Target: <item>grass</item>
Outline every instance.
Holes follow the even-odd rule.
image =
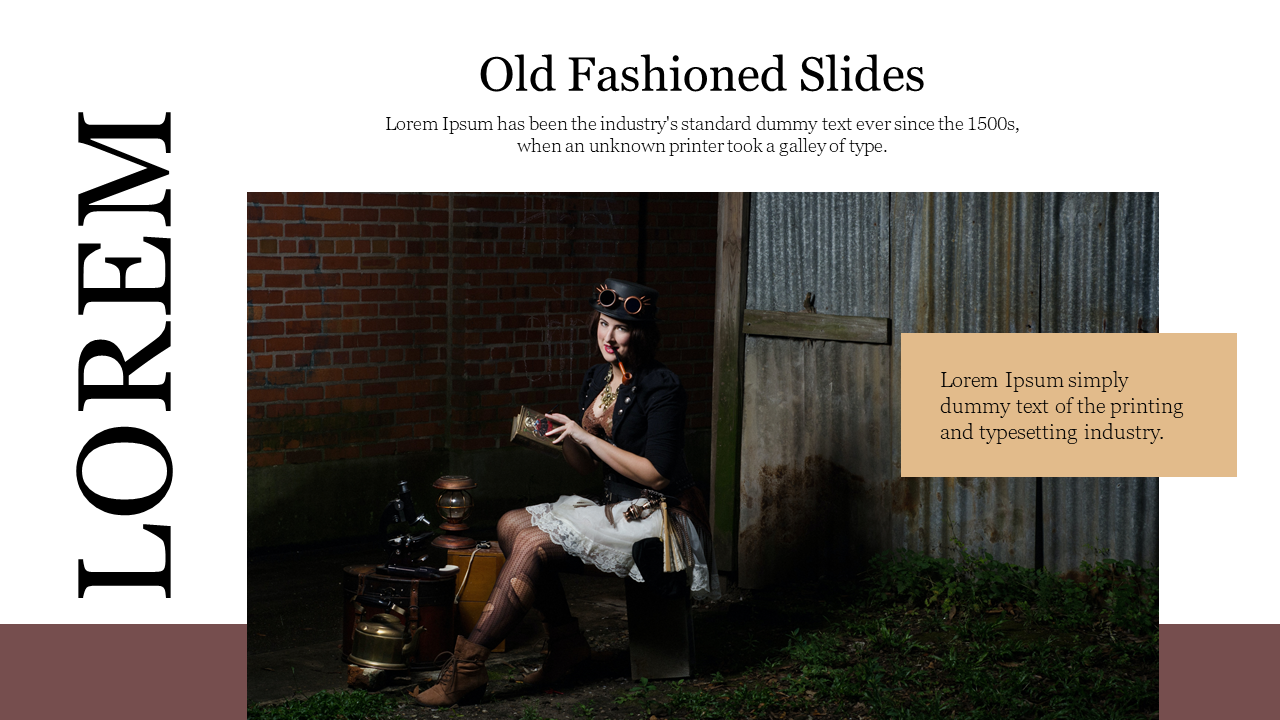
[[[391,716],[398,703],[394,698],[360,691],[341,692],[325,691],[301,700],[291,700],[277,705],[253,707],[248,709],[248,720],[307,720],[323,718],[327,720],[382,720]]]
[[[639,717],[765,720],[808,716],[833,719],[978,720],[986,718],[1100,720],[1158,717],[1158,570],[1110,560],[1090,563],[1062,576],[997,562],[988,554],[962,551],[956,559],[934,558],[906,551],[877,557],[866,575],[845,582],[825,581],[753,591],[742,602],[720,603],[698,615],[699,676],[678,682],[644,680],[602,696],[570,695],[561,706],[514,696],[505,707],[492,704],[452,712],[461,717],[515,717],[524,720],[614,720]],[[305,700],[249,709],[249,720],[383,720],[396,716],[397,698],[358,692],[320,693]]]
[[[731,624],[744,629],[717,654],[718,673],[684,684],[646,683],[619,697],[617,703],[636,702],[645,712],[673,718],[773,718],[796,715],[848,718],[1061,718],[1100,719],[1156,717],[1158,712],[1158,571],[1109,560],[1083,566],[1069,578],[993,561],[990,555],[964,553],[958,561],[902,552],[876,559],[871,572],[857,583],[794,588],[786,593],[759,593]]]
[[[520,720],[549,720],[541,715],[533,705],[525,705],[522,710],[520,717]]]

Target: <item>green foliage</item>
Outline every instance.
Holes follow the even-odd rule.
[[[253,707],[248,710],[248,720],[378,720],[390,718],[397,702],[392,698],[360,691],[324,691],[301,700],[293,700],[277,705]]]
[[[1104,604],[1112,623],[1137,634],[1148,634],[1158,631],[1158,568],[1143,568],[1132,561],[1105,559],[1087,569],[1091,581],[1105,598]]]
[[[896,600],[939,610],[948,616],[979,613],[990,607],[1035,599],[1041,578],[1044,574],[1030,569],[998,562],[985,550],[975,554],[966,552],[962,545],[960,560],[931,557],[912,550],[901,550],[872,558],[872,591],[886,600]]]
[[[904,653],[909,653],[928,648],[915,640],[910,632],[900,632],[890,629],[885,619],[881,617],[873,631],[867,635],[869,645],[872,650],[889,651],[898,651]]]
[[[785,651],[792,659],[797,661],[803,666],[820,665],[835,665],[842,664],[846,657],[839,637],[834,634],[821,632],[802,635],[797,628],[791,634]]]
[[[519,720],[550,720],[549,718],[545,718],[539,714],[535,707],[530,704],[524,706]]]
[[[756,683],[747,683],[723,693],[703,690],[691,690],[679,689],[669,694],[667,701],[663,705],[664,713],[674,717],[714,720],[737,720],[741,718],[756,717],[762,708],[773,705],[776,700],[770,688]]]
[[[988,551],[970,552],[958,543],[961,553],[958,559],[932,557],[906,549],[873,557],[869,588],[873,600],[908,604],[940,613],[946,619],[973,620],[994,609],[1022,613],[1035,623],[1064,627],[1083,627],[1100,620],[1138,634],[1149,634],[1158,628],[1158,568],[1144,568],[1134,562],[1104,559],[1096,563],[1084,562],[1073,578],[1059,577],[1047,572],[996,561]],[[995,627],[970,623],[964,629],[972,639],[993,639]]]
[[[639,679],[638,684],[614,700],[615,704],[623,704],[635,700],[642,699],[652,688],[650,680],[643,677]]]
[[[738,615],[755,620],[749,629],[736,633],[722,651],[734,660],[733,668],[684,685],[658,684],[633,688],[619,702],[642,698],[646,716],[708,719],[793,717],[955,718],[977,720],[997,717],[1017,720],[1143,718],[1156,717],[1159,707],[1158,570],[1104,558],[1063,576],[998,562],[987,552],[970,553],[963,548],[955,559],[935,558],[905,551],[879,557],[858,586],[815,585],[789,588],[785,596],[756,594],[753,610]]]

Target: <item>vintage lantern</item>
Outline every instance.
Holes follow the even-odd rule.
[[[467,476],[453,475],[439,477],[432,486],[442,491],[437,501],[436,505],[440,515],[444,521],[440,527],[448,533],[463,531],[470,527],[464,522],[469,516],[473,507],[473,501],[469,491],[476,487],[476,482]],[[471,548],[477,543],[474,539],[450,534],[442,534],[432,541],[433,546],[451,549]]]

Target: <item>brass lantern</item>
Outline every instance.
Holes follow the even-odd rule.
[[[467,476],[447,475],[439,478],[433,483],[433,487],[442,491],[436,503],[438,511],[444,521],[440,527],[449,533],[467,530],[469,526],[465,522],[473,507],[473,499],[468,491],[476,487],[476,482]],[[433,546],[451,549],[471,548],[476,544],[475,539],[449,534],[437,536],[432,542]]]

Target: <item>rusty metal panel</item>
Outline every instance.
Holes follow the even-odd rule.
[[[1040,253],[1043,199],[1036,194],[984,193],[894,193],[892,201],[892,231],[895,335],[905,332],[1038,332]]]
[[[1158,193],[1053,193],[1044,195],[1043,332],[1159,332],[1158,273],[1159,266]]]
[[[886,193],[755,193],[752,198],[746,305],[748,309],[799,312],[806,293],[814,293],[814,304],[818,313],[851,316],[888,317],[890,195]]]
[[[913,549],[933,556],[956,557],[960,551],[957,540],[969,551],[987,550],[996,560],[1032,566],[1035,559],[1036,478],[901,478],[893,483],[892,547]]]
[[[746,339],[738,559],[738,583],[744,587],[758,587],[803,574],[828,572],[860,562],[889,545],[889,486],[893,470],[889,464],[897,433],[889,414],[893,372],[890,348],[880,345],[750,336]]]
[[[1045,195],[1042,286],[1044,295],[1041,314],[1044,332],[1158,332],[1159,196],[1154,193],[1053,193]],[[1082,560],[1096,561],[1104,555],[1149,564],[1158,564],[1158,478],[1045,478],[1043,482],[1044,566],[1056,572],[1078,567]]]
[[[1149,565],[1158,565],[1158,478],[1043,478],[1044,566],[1055,573],[1078,567],[1082,561],[1095,562],[1105,557],[1130,560]]]
[[[748,265],[747,308],[798,311],[806,292],[815,292],[818,312],[891,317],[890,347],[749,336],[746,353],[739,538],[739,581],[750,588],[805,571],[817,545],[830,561],[860,561],[877,552],[901,546],[939,555],[956,553],[956,539],[971,550],[986,549],[1000,560],[1032,565],[1035,561],[1037,512],[1050,522],[1045,503],[1037,510],[1035,478],[900,478],[900,390],[897,383],[901,332],[1071,332],[1155,330],[1158,326],[1158,199],[1154,194],[1018,193],[753,194]],[[1055,568],[1078,565],[1088,537],[1105,541],[1115,557],[1153,561],[1155,549],[1154,479],[1119,479],[1085,503],[1067,478],[1052,482],[1052,531],[1045,525],[1045,565]]]
[[[892,422],[893,373],[891,349],[886,345],[750,336],[746,339],[739,516],[738,581],[743,587],[757,587],[805,573],[826,572],[866,558],[888,545],[889,479],[897,474],[891,463],[897,431]],[[806,293],[812,293],[818,314],[887,317],[890,309],[889,194],[767,193],[752,195],[746,307],[753,310],[800,311]]]
[[[1039,330],[1039,275],[1043,198],[1033,194],[989,193],[896,193],[892,201],[894,368],[901,367],[901,332],[1035,332]],[[1001,561],[1032,565],[1035,559],[1035,478],[896,478],[893,483],[892,547],[904,547],[939,556],[954,556],[958,551],[956,540],[972,551],[985,550]],[[900,388],[894,383],[893,427],[900,427]],[[900,467],[900,438],[894,433],[894,467]]]

